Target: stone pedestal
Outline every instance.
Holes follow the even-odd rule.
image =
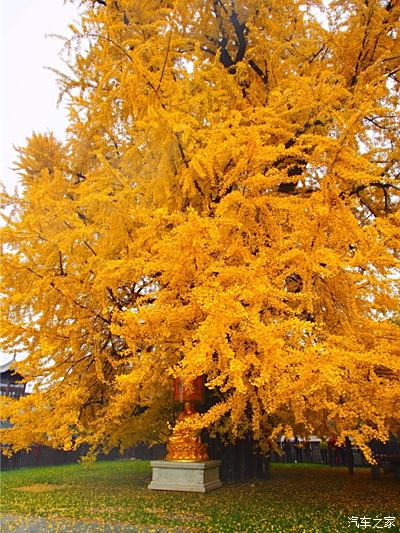
[[[219,477],[219,467],[221,462],[216,460],[212,460],[201,462],[186,462],[176,461],[158,460],[156,461],[151,461],[152,473],[152,480],[148,487],[149,489],[156,490],[186,491],[193,492],[206,492],[215,489],[220,488],[222,484]]]

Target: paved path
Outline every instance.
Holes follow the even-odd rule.
[[[91,522],[75,521],[69,521],[64,518],[56,520],[52,519],[32,517],[20,517],[12,515],[5,515],[0,518],[0,529],[1,533],[168,533],[183,533],[193,531],[193,529],[180,529],[156,526],[156,527],[139,526],[122,524],[110,525]]]

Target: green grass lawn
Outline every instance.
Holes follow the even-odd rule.
[[[378,523],[372,519],[395,516],[397,526],[389,531],[400,531],[400,484],[388,475],[378,480],[372,480],[368,469],[356,470],[355,476],[349,476],[346,469],[321,466],[312,468],[302,465],[273,465],[272,478],[268,480],[225,486],[221,489],[204,494],[149,491],[147,487],[151,476],[149,463],[144,461],[117,460],[97,463],[90,465],[77,464],[62,466],[29,468],[5,472],[1,474],[2,511],[3,515],[40,516],[83,520],[112,524],[133,524],[137,526],[170,526],[198,532],[325,532],[329,533],[359,531],[364,528],[348,527],[348,516],[371,518],[371,525],[363,531],[378,530]]]

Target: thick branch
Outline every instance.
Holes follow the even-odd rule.
[[[238,40],[238,49],[234,63],[236,64],[244,58],[247,46],[247,42],[244,33],[246,25],[239,22],[238,16],[235,10],[233,9],[230,19],[234,27]]]
[[[233,62],[231,58],[232,64],[228,66],[235,65],[244,59],[247,48],[248,43],[245,34],[247,30],[246,23],[241,23],[239,20],[238,15],[234,8],[234,4],[232,1],[232,13],[230,17],[230,20],[234,28],[237,37],[238,43],[238,48],[235,60]],[[253,70],[261,79],[266,86],[268,83],[268,73],[263,71],[256,63],[252,58],[248,62],[249,65]]]
[[[266,86],[268,83],[268,73],[266,72],[264,73],[260,67],[251,59],[250,61],[249,59],[249,65],[254,71],[261,79]]]

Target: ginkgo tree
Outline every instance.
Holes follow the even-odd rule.
[[[21,181],[20,195],[4,196],[7,224],[2,230],[2,332],[5,349],[25,355],[17,370],[33,383],[33,393],[18,400],[4,399],[3,413],[14,423],[0,437],[15,451],[38,441],[68,449],[85,441],[95,449],[167,438],[172,417],[171,382],[176,376],[188,383],[202,375],[212,400],[196,422],[199,426],[234,439],[250,433],[263,447],[280,435],[336,435],[339,441],[349,437],[367,452],[366,444],[399,429],[400,371],[399,287],[400,245],[399,1],[393,0],[345,1],[291,0],[101,0],[83,2],[80,22],[70,26],[72,36],[64,40],[70,70],[58,74],[61,94],[69,108],[66,142],[60,143],[50,134],[34,134],[19,152],[17,168]]]

